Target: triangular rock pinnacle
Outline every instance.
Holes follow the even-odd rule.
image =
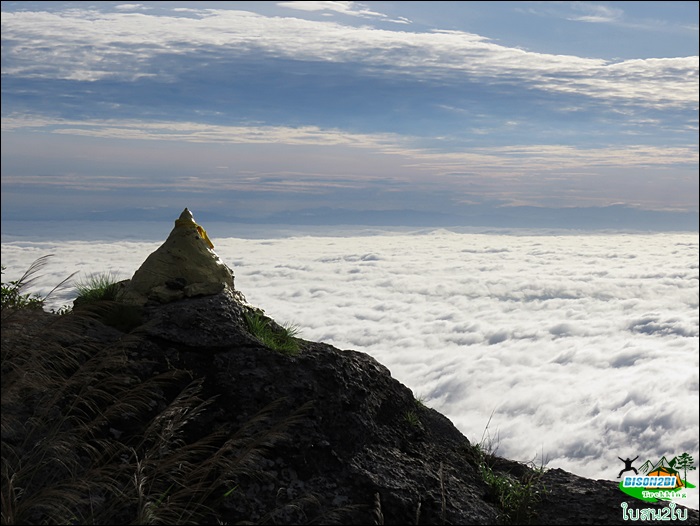
[[[149,300],[165,303],[187,297],[215,294],[228,287],[232,292],[234,288],[234,276],[232,270],[226,266],[213,249],[213,245],[202,227],[195,222],[192,213],[185,207],[165,242],[154,252],[150,254],[126,285],[119,298],[122,302],[134,304],[144,304]]]

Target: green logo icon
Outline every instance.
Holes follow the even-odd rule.
[[[686,452],[669,460],[664,455],[655,463],[649,460],[645,461],[638,469],[631,466],[636,459],[619,459],[625,464],[625,468],[619,473],[618,478],[622,478],[619,486],[621,491],[634,498],[647,502],[652,502],[682,498],[687,498],[686,490],[696,487],[687,481],[687,472],[695,469],[693,457]],[[622,477],[623,473],[634,471],[635,475]]]

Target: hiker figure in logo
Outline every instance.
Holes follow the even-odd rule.
[[[623,459],[619,457],[617,458],[620,460],[625,464],[625,468],[619,473],[617,478],[620,478],[623,473],[629,471],[634,471],[635,475],[636,475],[638,474],[637,470],[633,467],[632,468],[632,464],[636,459],[637,461],[638,456],[633,459]]]

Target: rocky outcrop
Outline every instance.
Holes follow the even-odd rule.
[[[209,315],[231,299],[224,295],[182,301],[168,317],[158,314],[157,348],[150,348],[147,356],[151,361],[167,355],[169,363],[188,368],[194,376],[204,378],[208,393],[217,393],[215,427],[234,422],[247,422],[268,405],[277,402],[280,415],[290,416],[302,409],[301,418],[290,430],[291,439],[280,443],[270,451],[264,470],[273,484],[252,483],[232,506],[239,513],[230,518],[256,520],[284,501],[313,495],[318,501],[318,516],[330,515],[346,508],[345,519],[357,524],[372,524],[376,494],[379,500],[376,505],[387,524],[411,524],[419,517],[421,523],[440,523],[443,517],[453,524],[497,522],[498,510],[480,499],[488,491],[468,456],[469,441],[442,415],[417,403],[411,391],[391,377],[388,370],[368,355],[352,351],[342,351],[325,344],[301,341],[298,353],[292,356],[261,346],[251,335],[237,342],[212,340],[212,333],[236,334],[239,323],[220,325],[221,317]],[[182,325],[190,327],[188,337],[182,338]],[[301,517],[287,517],[293,525]],[[153,333],[147,322],[145,330],[150,337]]]
[[[225,523],[262,520],[272,512],[277,523],[295,524],[315,518],[323,522],[333,518],[351,524],[483,524],[531,522],[545,524],[624,524],[622,501],[632,509],[649,506],[626,500],[613,481],[591,481],[559,470],[541,471],[484,453],[459,432],[447,418],[417,402],[410,390],[392,377],[388,369],[366,354],[299,339],[299,351],[287,354],[267,347],[251,332],[248,318],[256,312],[233,287],[233,273],[217,256],[209,239],[186,208],[166,242],[143,263],[126,288],[148,299],[142,324],[132,331],[140,336],[139,357],[190,371],[191,376],[201,378],[206,392],[216,397],[209,420],[201,423],[200,431],[213,432],[245,425],[273,403],[281,422],[290,421],[285,438],[275,443],[259,461],[257,477],[238,481],[242,490],[231,495],[220,512]],[[520,496],[504,495],[496,485],[505,483],[520,489]],[[188,287],[209,288],[209,293],[194,298]],[[181,296],[173,292],[172,281],[184,284]],[[314,506],[285,506],[313,498]],[[282,331],[272,320],[267,322]]]
[[[113,399],[101,394],[94,404],[94,420],[79,426],[80,437],[115,451],[108,469],[82,466],[83,473],[112,472],[116,479],[101,493],[94,484],[76,516],[90,515],[95,507],[127,494],[136,482],[138,496],[110,509],[109,524],[138,523],[146,514],[151,522],[184,497],[203,504],[197,521],[206,524],[336,524],[626,524],[622,510],[669,508],[667,503],[648,504],[626,497],[612,481],[593,481],[559,470],[540,470],[489,454],[469,441],[446,417],[416,400],[411,390],[392,377],[389,370],[367,354],[294,338],[296,347],[279,350],[258,329],[284,334],[285,330],[248,303],[233,287],[233,274],[218,259],[187,211],[166,241],[124,285],[122,301],[82,307],[69,316],[57,317],[43,313],[30,323],[22,320],[21,330],[3,326],[3,345],[47,351],[47,339],[60,345],[57,355],[70,355],[72,349],[78,349],[68,367],[91,367],[96,380],[80,393],[98,392],[109,381]],[[13,402],[3,400],[3,413],[17,415],[18,422],[37,411],[38,398],[24,396]],[[30,453],[17,430],[11,443],[17,457]],[[187,294],[186,287],[200,283],[215,285],[205,294]],[[107,369],[94,364],[99,356],[124,358]],[[72,324],[70,332],[51,329],[52,318]],[[192,522],[194,516],[181,512],[167,523]],[[40,345],[28,338],[27,326],[42,337]],[[685,510],[689,523],[698,523],[698,511]],[[172,286],[171,280],[181,280],[182,288]],[[80,456],[75,465],[88,462]],[[37,511],[37,520],[48,521]],[[62,404],[62,394],[53,403]]]
[[[275,435],[257,455],[252,469],[232,477],[237,490],[215,504],[215,515],[226,524],[271,521],[276,524],[326,523],[357,524],[624,524],[622,502],[630,509],[661,508],[668,504],[649,504],[626,497],[613,481],[589,480],[557,469],[540,471],[513,461],[483,454],[445,416],[417,402],[410,390],[392,377],[389,370],[367,354],[300,339],[297,353],[283,353],[263,345],[247,328],[246,315],[255,311],[224,290],[218,294],[147,306],[142,320],[126,334],[90,320],[89,337],[104,346],[128,338],[131,360],[151,364],[141,372],[143,380],[170,370],[187,370],[188,379],[201,379],[204,397],[212,397],[207,410],[190,423],[188,441],[193,443],[213,433],[236,434],[249,428],[264,413],[265,425],[250,432],[252,437],[269,432]],[[485,467],[492,476],[526,490],[523,500],[512,506],[485,475]],[[134,440],[143,430],[127,417],[109,425],[123,440]],[[687,520],[697,522],[698,512],[690,509]],[[168,402],[167,390],[163,389],[161,405]]]
[[[128,283],[125,283],[119,299],[124,303],[143,305],[149,300],[164,303],[184,298],[218,293],[225,288],[234,291],[234,278],[233,273],[213,250],[213,246],[205,230],[195,222],[192,213],[185,208],[165,242],[154,252],[150,254]]]

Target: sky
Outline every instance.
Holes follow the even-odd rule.
[[[309,1],[295,2],[2,2],[2,220],[167,220],[187,206],[205,220],[248,223],[597,228],[638,228],[644,230],[698,230],[698,2],[351,2]]]
[[[562,469],[593,479],[615,480],[623,465],[618,459],[640,457],[635,466],[688,452],[698,465],[699,397],[698,237],[696,233],[574,233],[563,231],[461,229],[350,229],[340,234],[333,227],[321,232],[290,231],[276,236],[226,237],[223,224],[201,222],[212,240],[217,254],[234,271],[236,288],[279,323],[298,325],[301,337],[367,353],[379,361],[423,403],[447,416],[474,443],[490,440],[502,457]],[[92,274],[110,273],[113,279],[128,279],[165,238],[173,225],[170,221],[143,239],[133,237],[127,221],[109,233],[96,222],[83,232],[44,230],[41,235],[3,234],[2,247],[3,264],[9,266],[2,280],[17,278],[38,257],[53,253],[34,292],[45,294],[73,271],[79,271],[74,281],[86,282]],[[49,304],[55,308],[71,302],[77,292],[71,287],[58,292]],[[697,489],[682,503],[698,508]],[[698,470],[689,472],[689,481],[698,486]]]

